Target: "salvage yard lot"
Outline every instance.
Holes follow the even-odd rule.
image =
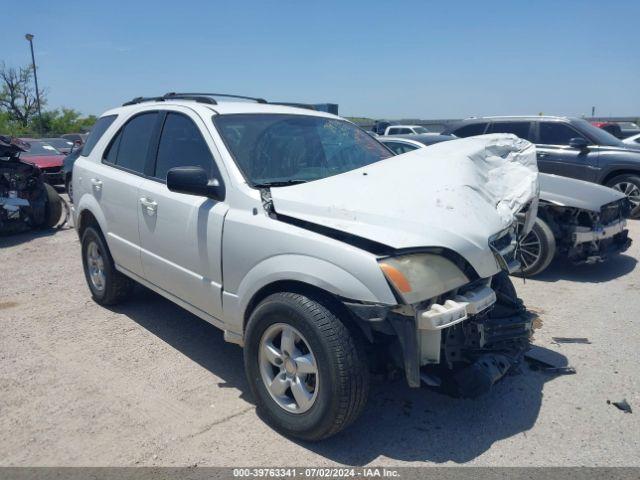
[[[534,343],[565,356],[578,374],[558,376],[524,369],[521,374],[505,378],[490,394],[478,400],[453,399],[425,389],[412,390],[401,380],[374,380],[368,407],[355,425],[339,435],[316,445],[294,442],[276,433],[256,416],[244,377],[241,349],[223,341],[222,332],[142,287],[130,302],[112,309],[101,308],[90,299],[81,268],[79,242],[73,229],[0,238],[0,465],[112,466],[151,465],[248,466],[353,465],[403,465],[456,464],[528,466],[539,465],[581,465],[640,466],[640,336],[638,322],[640,315],[640,221],[630,221],[630,236],[637,241],[628,252],[605,264],[577,267],[555,264],[537,280],[515,280],[516,288],[528,307],[539,315]],[[606,402],[625,398],[636,411],[628,415]],[[552,337],[587,337],[591,343],[554,343]]]

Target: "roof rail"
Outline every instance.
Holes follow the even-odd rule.
[[[293,107],[307,109],[316,111],[318,110],[314,105],[310,104],[301,103],[293,102],[282,102],[277,101],[273,102],[267,102],[270,104],[275,105],[279,105]]]
[[[172,100],[193,100],[197,102],[214,105],[218,104],[213,97],[233,98],[249,100],[264,104],[268,103],[265,99],[238,95],[214,93],[183,93],[169,92],[162,96],[152,97],[137,97],[123,104],[123,106],[135,105],[144,102]]]

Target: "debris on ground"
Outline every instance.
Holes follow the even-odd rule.
[[[574,370],[576,369],[568,365],[566,357],[556,352],[534,345],[525,353],[524,357],[528,364],[530,369],[534,371],[541,371],[547,373],[554,373],[560,375],[569,375],[578,373]]]
[[[559,344],[564,343],[587,344],[591,344],[591,343],[588,338],[580,337],[552,337],[552,341]]]
[[[632,409],[630,405],[625,398],[621,401],[617,402],[612,402],[609,400],[607,400],[607,404],[611,404],[618,408],[620,410],[626,413],[632,413]]]

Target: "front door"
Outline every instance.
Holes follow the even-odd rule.
[[[574,148],[569,145],[571,138],[584,138],[590,143],[592,143],[571,126],[561,122],[539,122],[538,141],[536,147],[539,170],[544,173],[548,173],[590,181],[595,181],[598,174],[598,150],[587,148],[583,150]]]
[[[166,175],[169,169],[181,166],[201,166],[211,175],[215,174],[220,178],[212,153],[203,137],[200,126],[201,120],[183,113],[168,112],[165,117],[159,141],[154,171],[150,177],[143,180],[139,188],[139,201],[138,205],[142,264],[145,278],[155,285],[206,313],[219,319],[222,317],[221,296],[222,291],[221,246],[224,217],[228,209],[227,204],[204,197],[171,192],[166,188]]]

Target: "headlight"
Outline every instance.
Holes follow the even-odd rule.
[[[404,256],[386,258],[379,261],[379,265],[387,279],[395,288],[405,302],[409,304],[432,298],[466,284],[470,281],[465,274],[451,261],[439,255],[431,254],[409,254]]]

